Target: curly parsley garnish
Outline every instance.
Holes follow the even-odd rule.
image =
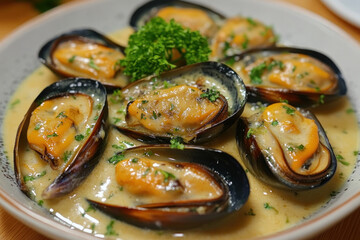
[[[124,74],[130,76],[132,81],[154,74],[158,75],[162,72],[169,70],[176,67],[176,63],[184,61],[188,64],[207,61],[211,51],[206,38],[200,35],[199,31],[192,31],[189,29],[185,29],[173,20],[168,23],[161,18],[156,17],[152,19],[135,33],[130,36],[128,46],[125,51],[126,57],[120,61],[121,66],[125,67]],[[177,59],[173,59],[174,50],[178,50],[180,57]]]

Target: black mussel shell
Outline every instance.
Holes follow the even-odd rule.
[[[168,210],[177,206],[167,202],[162,208],[169,208],[165,211],[155,207],[135,207],[131,208],[94,201],[88,199],[89,203],[94,207],[115,218],[142,228],[159,229],[181,229],[192,228],[227,216],[237,211],[244,205],[248,198],[249,194],[249,183],[245,172],[242,168],[238,161],[228,154],[219,150],[210,149],[194,146],[187,146],[182,150],[170,148],[168,145],[150,145],[127,149],[124,153],[139,152],[140,156],[146,152],[151,151],[156,156],[161,156],[161,158],[171,162],[185,162],[197,164],[201,167],[208,170],[223,187],[226,192],[227,197],[221,198],[221,202],[201,203],[205,206],[209,206],[216,204],[214,210],[201,214],[194,211],[185,211],[181,212]],[[192,207],[190,203],[181,206],[185,206]],[[158,208],[162,204],[155,204]]]
[[[287,100],[289,104],[299,107],[307,107],[316,106],[324,103],[333,101],[345,95],[347,91],[346,83],[340,70],[336,64],[327,56],[319,52],[314,50],[290,47],[270,47],[268,48],[262,48],[249,50],[240,54],[228,57],[220,61],[227,63],[235,69],[237,68],[233,65],[237,62],[243,62],[247,65],[253,62],[260,57],[265,57],[282,53],[296,53],[305,55],[313,58],[319,61],[329,68],[337,81],[337,85],[333,90],[326,92],[310,92],[294,90],[283,88],[259,87],[255,85],[245,85],[248,92],[248,102],[258,102],[275,103],[283,100]]]
[[[198,4],[184,1],[176,0],[153,0],[146,3],[137,8],[131,16],[130,20],[130,24],[133,28],[137,29],[142,26],[153,17],[155,16],[159,9],[172,6],[172,7],[191,8],[199,9],[205,11],[215,22],[221,20],[225,19],[224,15],[209,8]]]
[[[85,139],[80,148],[68,162],[63,170],[44,191],[42,197],[45,199],[55,198],[67,194],[80,185],[83,180],[88,176],[97,164],[104,149],[106,143],[108,126],[107,121],[108,114],[107,97],[107,92],[103,85],[99,82],[94,80],[81,78],[69,78],[53,83],[42,91],[33,102],[25,115],[23,120],[20,124],[17,132],[14,150],[14,161],[16,180],[21,190],[30,197],[30,191],[25,182],[21,166],[22,158],[22,153],[29,145],[27,138],[27,132],[29,125],[32,112],[44,101],[66,96],[73,96],[76,94],[82,94],[88,96],[92,99],[96,99],[97,105],[93,107],[98,110],[98,115],[91,131]]]
[[[66,41],[73,40],[80,40],[84,42],[93,43],[113,49],[119,52],[125,56],[125,47],[118,44],[113,41],[102,34],[94,30],[90,29],[78,29],[67,32],[55,37],[42,46],[38,54],[38,57],[41,63],[47,67],[53,72],[57,75],[61,77],[85,77],[81,75],[74,75],[70,73],[60,70],[56,65],[54,61],[52,56],[57,47],[62,43]],[[100,79],[94,79],[99,81],[110,90],[116,88],[121,88],[127,85],[129,80],[125,80],[121,81],[116,79],[107,80],[107,81]]]
[[[134,99],[143,95],[148,90],[141,86],[148,85],[151,90],[152,84],[152,79],[156,78],[160,82],[177,83],[176,81],[187,74],[199,74],[202,76],[208,76],[213,78],[221,88],[217,89],[227,98],[228,105],[227,107],[229,114],[226,118],[220,121],[215,121],[197,130],[193,139],[187,141],[187,143],[199,143],[208,141],[232,126],[239,117],[243,111],[247,98],[245,86],[240,78],[232,69],[225,65],[217,62],[203,62],[182,67],[163,73],[158,76],[151,76],[137,81],[129,85],[122,90],[124,97]],[[150,144],[163,143],[169,143],[171,139],[175,137],[174,135],[162,134],[158,134],[148,131],[145,132],[138,129],[129,127],[126,124],[123,126],[116,125],[115,127],[121,132],[140,141]],[[222,88],[229,94],[224,94],[221,89]],[[210,89],[212,86],[208,86]]]
[[[289,190],[306,190],[320,187],[331,179],[335,173],[337,165],[337,161],[330,143],[323,128],[317,118],[309,111],[301,109],[298,109],[304,117],[314,120],[318,128],[319,136],[319,141],[329,150],[330,156],[329,162],[327,167],[324,171],[317,174],[309,175],[305,175],[297,174],[288,167],[287,169],[283,169],[273,161],[267,160],[260,148],[254,136],[248,134],[249,128],[249,122],[247,118],[240,118],[238,122],[236,133],[236,138],[239,151],[245,165],[253,175],[262,181],[266,184],[279,188]]]

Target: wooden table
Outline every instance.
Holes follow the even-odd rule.
[[[2,0],[0,4],[0,40],[2,39],[12,32],[15,28],[39,14],[27,1],[20,1]],[[31,240],[35,239],[40,240],[44,240],[48,239],[20,222],[0,208],[0,239],[13,240]],[[346,239],[351,240],[360,239],[360,229],[359,225],[360,221],[360,208],[346,218],[337,224],[316,237],[312,240]],[[329,10],[318,0],[278,0],[280,1],[287,2],[299,6],[315,13],[334,23],[345,31],[360,43],[360,29],[349,24],[334,14]],[[81,1],[79,0],[68,0],[64,2],[77,1]]]

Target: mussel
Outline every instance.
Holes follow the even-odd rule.
[[[141,141],[148,143],[169,143],[172,138],[176,137],[180,137],[187,143],[195,143],[204,142],[214,137],[232,125],[237,119],[243,111],[246,100],[246,94],[245,87],[241,80],[233,70],[223,64],[215,62],[205,62],[196,64],[189,65],[166,72],[158,76],[151,76],[131,84],[122,90],[124,100],[123,105],[126,105],[126,114],[125,121],[121,121],[116,124],[117,129],[123,133]]]
[[[17,182],[23,192],[30,196],[30,189],[27,184],[27,179],[34,179],[37,177],[34,166],[42,165],[44,161],[48,163],[43,166],[42,172],[51,171],[56,177],[46,189],[42,192],[42,199],[48,199],[55,198],[71,192],[75,188],[85,179],[96,165],[104,148],[107,136],[107,130],[108,126],[107,121],[108,111],[106,90],[102,84],[94,80],[79,78],[75,79],[67,79],[56,82],[43,90],[34,101],[25,115],[23,120],[19,126],[14,149],[14,163]],[[23,162],[24,156],[28,152],[34,150],[41,157],[37,157],[35,153],[32,162]]]
[[[155,1],[150,1],[144,4],[135,10],[131,17],[130,21],[130,25],[136,29],[142,26],[153,17],[158,16],[168,21],[172,19],[181,24],[185,27],[189,28],[194,31],[197,30],[204,36],[209,38],[215,34],[217,30],[223,19],[225,19],[224,15],[204,6],[189,2],[177,0],[159,0]]]
[[[103,35],[91,29],[80,29],[65,33],[50,40],[40,49],[38,56],[41,62],[56,74],[62,77],[81,77],[94,79],[99,81],[108,88],[120,88],[125,86],[129,83],[129,79],[122,73],[122,69],[120,65],[119,60],[124,58],[125,54],[124,52],[125,47],[119,45]]]
[[[319,52],[312,50],[288,47],[275,47],[271,48],[266,48],[249,50],[241,54],[232,56],[223,60],[229,64],[242,78],[246,86],[249,96],[249,102],[255,102],[260,101],[270,103],[278,102],[282,100],[287,100],[289,104],[296,106],[303,107],[314,106],[328,102],[333,101],[346,94],[347,90],[346,85],[341,72],[334,62],[330,58]]]
[[[325,132],[321,125],[314,115],[307,111],[301,109],[297,109],[290,105],[285,103],[275,103],[265,108],[263,112],[256,113],[248,118],[240,118],[237,128],[236,136],[239,151],[245,164],[251,173],[266,183],[277,187],[295,190],[302,190],[315,188],[322,185],[331,179],[335,172],[337,164],[336,158]]]
[[[246,174],[237,160],[228,154],[219,150],[207,149],[201,147],[187,146],[183,150],[173,149],[166,145],[149,145],[127,149],[123,152],[125,160],[120,161],[116,167],[117,182],[123,189],[133,195],[136,200],[131,206],[124,206],[114,203],[101,202],[87,199],[92,206],[117,219],[140,227],[154,229],[182,229],[195,227],[226,216],[240,209],[248,199],[249,193],[249,184]]]
[[[212,53],[211,57],[215,60],[221,59],[227,56],[231,56],[245,51],[249,49],[260,48],[274,46],[277,41],[277,37],[272,28],[267,26],[261,22],[255,19],[248,17],[237,17],[227,18],[212,40]]]

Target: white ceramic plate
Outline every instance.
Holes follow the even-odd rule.
[[[4,118],[5,112],[11,96],[22,80],[40,65],[37,59],[37,52],[46,41],[56,35],[75,28],[90,27],[105,33],[120,29],[128,25],[129,18],[134,9],[143,1],[139,0],[109,0],[97,1],[93,0],[60,7],[44,15],[25,25],[2,42],[0,46],[0,120]],[[315,49],[325,53],[336,62],[344,74],[349,89],[348,93],[353,104],[360,119],[360,98],[357,96],[360,88],[360,82],[358,78],[360,71],[358,64],[360,56],[360,46],[342,31],[328,22],[312,14],[294,7],[270,1],[232,0],[213,1],[203,0],[197,1],[230,16],[240,14],[253,17],[273,26],[281,37],[281,43],[289,45]],[[11,214],[29,226],[50,237],[58,239],[92,239],[93,237],[80,231],[69,227],[62,223],[25,196],[18,188],[14,181],[13,172],[4,154],[2,138],[0,141],[1,155],[0,164],[1,168],[0,179],[0,204]],[[266,237],[266,239],[291,239],[306,238],[323,230],[342,218],[360,206],[360,162],[358,158],[357,167],[339,194],[310,218],[306,221],[282,232]],[[0,136],[4,135],[1,127]]]
[[[360,28],[360,1],[358,0],[322,0],[323,3],[336,14],[340,17],[356,26]]]

